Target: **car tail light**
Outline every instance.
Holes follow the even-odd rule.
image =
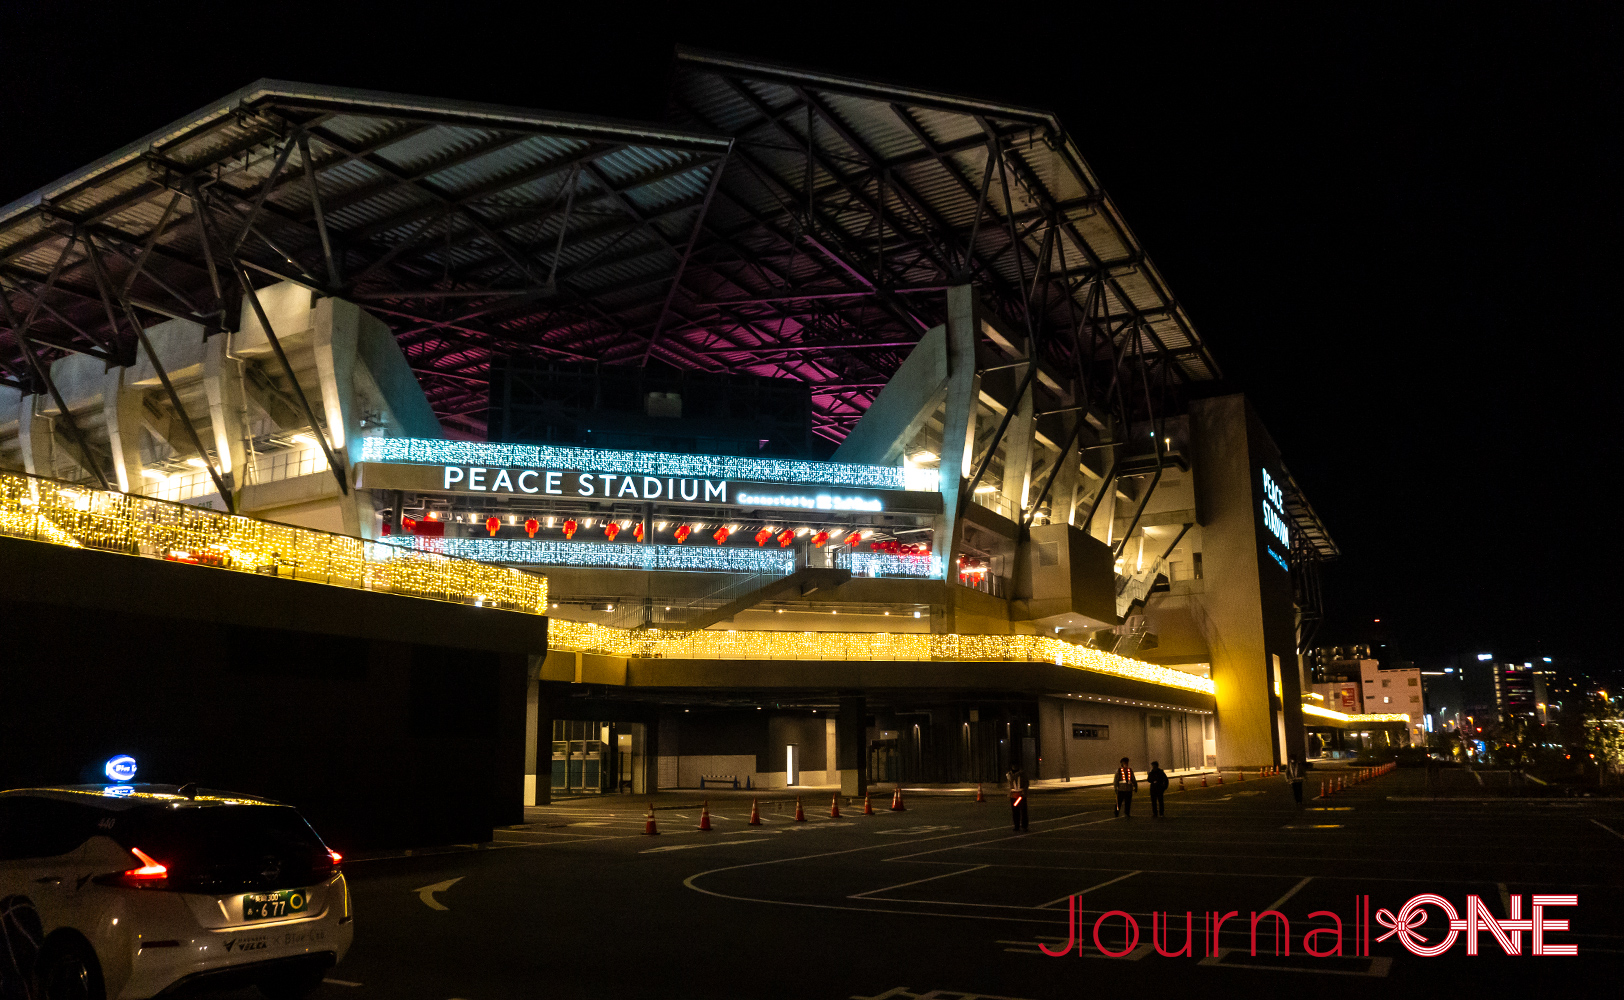
[[[123,878],[140,881],[146,881],[166,879],[168,875],[168,868],[154,859],[138,848],[131,847],[131,852],[144,864],[140,867],[127,870],[122,873]]]
[[[162,889],[168,887],[169,868],[138,848],[131,848],[131,852],[141,864],[140,866],[100,876],[95,879],[98,884],[130,887]]]
[[[342,856],[340,852],[328,850],[328,854],[334,866],[341,864]]]

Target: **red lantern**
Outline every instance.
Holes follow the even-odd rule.
[[[493,538],[499,529],[501,523],[499,518],[493,515],[487,518],[485,525],[490,535]]]
[[[690,526],[684,524],[678,526],[674,532],[674,536],[679,545],[684,543],[689,536],[691,532]]]
[[[534,518],[529,518],[524,523],[524,527],[529,537],[533,538],[539,527],[538,521]]]
[[[634,539],[641,542],[644,536],[644,528],[642,523],[638,522],[634,528]]]
[[[781,547],[787,547],[793,543],[795,535],[791,529],[786,529],[779,535],[778,540]]]
[[[764,546],[773,536],[772,530],[764,526],[755,534],[755,539],[759,547]]]
[[[609,541],[614,541],[620,530],[619,524],[612,520],[605,523],[604,530],[605,535]]]
[[[712,536],[718,545],[724,544],[729,536],[729,530],[725,525],[718,527],[717,531]]]
[[[829,532],[825,530],[817,533],[812,539],[814,547],[822,547],[829,539]]]
[[[567,539],[572,539],[574,534],[578,528],[577,522],[572,518],[565,520],[563,527],[563,531]]]

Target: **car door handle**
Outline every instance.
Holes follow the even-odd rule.
[[[38,878],[34,881],[38,884],[50,885],[51,884],[61,884],[63,880],[59,877],[51,876],[47,876]]]

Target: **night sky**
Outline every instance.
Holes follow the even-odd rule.
[[[1286,5],[1134,5],[1132,14],[1092,9],[1067,21],[1033,17],[1008,4],[956,25],[940,14],[880,15],[881,5],[748,5],[729,16],[644,17],[636,4],[572,7],[598,15],[558,17],[558,5],[436,4],[427,20],[406,5],[264,5],[265,25],[223,21],[224,5],[50,4],[0,13],[0,203],[9,202],[261,76],[641,119],[662,118],[675,42],[1056,110],[1204,336],[1232,384],[1248,392],[1344,555],[1327,570],[1328,615],[1319,643],[1386,642],[1386,658],[1436,659],[1457,654],[1548,655],[1601,672],[1617,664],[1610,640],[1620,612],[1620,545],[1607,520],[1620,504],[1618,412],[1609,344],[1619,337],[1622,17],[1615,5],[1457,5],[1423,14],[1305,13]],[[763,21],[778,10],[796,15],[790,24]]]

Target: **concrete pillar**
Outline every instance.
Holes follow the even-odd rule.
[[[952,286],[947,292],[948,314],[946,327],[947,379],[942,449],[939,462],[940,488],[944,501],[944,513],[936,534],[938,549],[944,553],[947,574],[952,578],[957,550],[957,524],[963,479],[969,473],[970,453],[973,447],[979,380],[975,372],[975,296],[973,285]]]
[[[1022,513],[1034,498],[1031,488],[1031,472],[1034,441],[1034,385],[1029,384],[1014,405],[1015,412],[1004,434],[1004,470],[1001,497],[1005,514],[1013,513],[1013,519],[1019,520]],[[1026,369],[1018,369],[1018,377],[1025,379]]]
[[[641,756],[636,765],[637,775],[634,775],[634,782],[641,778],[641,787],[646,794],[654,794],[658,788],[659,724],[657,717],[651,715],[643,725],[644,736]]]
[[[143,464],[140,447],[143,428],[143,392],[138,387],[126,384],[127,368],[110,368],[105,374],[103,395],[104,423],[107,431],[117,489],[127,493],[141,493],[146,483],[142,473]]]
[[[1052,523],[1075,524],[1079,489],[1081,485],[1079,442],[1073,442],[1058,458],[1059,465],[1050,494]],[[1078,413],[1063,414],[1063,440],[1071,435],[1076,421],[1082,418]]]
[[[1116,514],[1116,483],[1114,478],[1103,482],[1099,489],[1103,491],[1095,505],[1093,517],[1089,526],[1090,533],[1097,539],[1108,544],[1114,545],[1114,522]],[[1114,469],[1118,446],[1114,444],[1098,450],[1102,475],[1108,474]],[[1114,435],[1114,423],[1107,427],[1106,433]]]
[[[312,345],[319,379],[321,403],[329,441],[345,475],[351,464],[359,459],[361,440],[355,403],[359,329],[361,314],[358,305],[341,299],[323,298],[316,303],[312,315]],[[370,495],[352,488],[346,496],[340,496],[337,501],[346,534],[371,538],[377,533]]]
[[[533,791],[526,802],[530,805],[551,805],[552,759],[552,736],[555,710],[552,702],[540,689],[540,682],[532,680],[530,684],[530,698],[527,705],[527,768],[534,777]]]
[[[19,415],[18,434],[25,471],[32,476],[54,477],[56,473],[54,465],[54,430],[51,420],[43,414],[47,405],[47,397],[39,393],[22,397]]]
[[[204,344],[204,384],[208,401],[213,448],[230,488],[238,492],[246,484],[245,463],[245,439],[247,435],[247,415],[242,376],[238,362],[227,356],[229,334],[210,337]]]
[[[865,696],[860,695],[841,695],[836,723],[836,758],[833,766],[840,772],[841,793],[850,796],[861,796],[867,793],[867,717]]]
[[[359,308],[354,304],[340,299],[324,298],[316,303],[313,316],[312,343],[320,385],[320,396],[330,442],[336,454],[344,458],[349,443],[355,436],[353,405],[359,317]]]

